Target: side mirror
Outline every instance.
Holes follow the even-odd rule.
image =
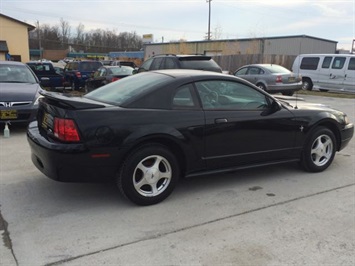
[[[136,67],[132,72],[133,75],[138,73],[138,69]]]
[[[264,116],[272,114],[280,110],[281,110],[282,106],[281,105],[278,101],[274,100],[273,100],[270,106],[261,113],[262,116]]]

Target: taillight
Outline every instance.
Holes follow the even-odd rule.
[[[58,138],[60,140],[70,142],[79,142],[80,140],[79,134],[76,126],[74,121],[70,119],[68,119],[54,118],[54,136]]]
[[[277,76],[276,79],[276,83],[282,83],[282,76]]]
[[[112,82],[119,80],[121,78],[115,77],[113,77],[111,81]]]
[[[81,72],[75,72],[76,77],[81,78]]]

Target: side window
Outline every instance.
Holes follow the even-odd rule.
[[[193,97],[191,93],[192,89],[192,85],[188,84],[181,87],[176,90],[174,95],[173,98],[173,108],[179,108],[190,107],[195,107],[194,100],[193,102]]]
[[[106,75],[106,69],[104,68],[102,68],[100,72],[100,76],[102,77]]]
[[[251,75],[258,75],[260,71],[260,69],[256,67],[250,67],[248,71],[248,74]]]
[[[318,66],[320,59],[319,57],[304,57],[301,62],[300,69],[312,70],[316,70]]]
[[[239,70],[234,74],[237,75],[246,75],[248,68],[243,68]]]
[[[100,76],[100,69],[98,69],[98,70],[94,72],[94,77],[96,78]]]
[[[149,59],[143,63],[141,67],[139,67],[147,71],[149,70],[151,65],[153,61],[153,58],[151,58]]]
[[[335,57],[335,58],[332,65],[332,69],[342,69],[344,65],[346,58],[344,57]]]
[[[325,57],[322,64],[322,68],[329,68],[331,64],[331,62],[333,57]]]
[[[161,65],[164,59],[163,57],[157,57],[159,58],[154,58],[153,63],[151,65],[150,70],[154,70],[161,69]]]
[[[268,107],[268,103],[267,98],[265,95],[251,87],[242,83],[232,81],[214,80],[207,81],[196,82],[196,87],[204,109],[209,110],[213,109],[224,110],[260,110],[264,109]]]
[[[348,69],[349,70],[355,70],[355,58],[350,58]]]
[[[165,64],[164,68],[167,69],[174,69],[178,68],[178,67],[174,59],[172,58],[167,57],[165,60]]]

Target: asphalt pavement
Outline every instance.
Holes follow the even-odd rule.
[[[355,138],[352,139],[348,147],[337,154],[332,165],[323,173],[306,173],[296,163],[239,171],[227,174],[200,177],[182,180],[169,198],[157,205],[145,207],[135,206],[120,195],[117,188],[110,184],[72,184],[56,182],[47,178],[32,165],[24,127],[10,127],[10,138],[0,137],[0,229],[2,236],[0,247],[0,265],[205,265],[355,265]],[[346,112],[351,121],[355,122],[355,100],[313,96],[301,96],[310,102],[323,103]]]

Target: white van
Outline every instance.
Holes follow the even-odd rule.
[[[311,90],[315,88],[321,91],[342,91],[355,93],[355,54],[302,54],[297,56],[293,64],[292,69],[293,72],[302,76],[302,88],[305,90]]]

